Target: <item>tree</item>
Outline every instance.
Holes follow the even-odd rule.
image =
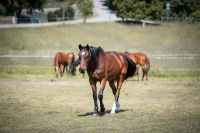
[[[62,19],[64,23],[65,17],[65,7],[64,2],[67,2],[69,0],[58,0],[56,1],[60,2],[61,7],[62,11]]]
[[[117,16],[122,18],[123,20],[129,18],[135,19],[136,20],[140,20],[146,18],[147,9],[147,5],[145,1],[143,0],[113,0],[112,4],[113,4],[114,7],[116,7],[116,14]]]
[[[169,2],[171,6],[170,7],[170,15],[178,17],[193,17],[198,19],[199,17],[200,4],[200,0],[107,0],[108,7],[109,7],[113,10],[115,10],[117,16],[123,18],[130,18],[138,20],[147,18],[150,19],[158,19],[160,18],[162,14],[164,14],[166,10],[165,8],[166,2]]]
[[[173,16],[184,17],[192,16],[192,14],[200,9],[200,1],[198,0],[171,0],[171,1],[172,13]]]
[[[150,19],[160,19],[161,16],[163,12],[163,2],[162,2],[159,0],[154,0],[149,3],[148,4],[146,17]]]
[[[1,6],[4,7],[5,11],[5,13],[16,13],[17,17],[20,17],[21,15],[22,9],[25,8],[31,11],[34,9],[41,9],[44,4],[47,1],[45,0],[33,0],[35,1],[31,0],[1,0],[0,3]]]
[[[90,0],[79,0],[78,5],[79,10],[83,18],[84,22],[85,24],[86,22],[87,17],[93,14],[93,2]]]

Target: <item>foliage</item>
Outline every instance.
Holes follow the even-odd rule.
[[[49,12],[47,16],[48,18],[48,20],[49,22],[58,21],[62,19],[63,15],[62,13],[63,13],[62,9],[58,9],[60,10],[56,10],[55,12]],[[69,20],[74,18],[75,12],[73,7],[69,6],[67,6],[64,12],[65,12],[64,16],[65,14],[65,20]]]
[[[93,2],[90,0],[79,0],[78,4],[78,8],[81,14],[84,19],[84,22],[86,22],[86,18],[91,15],[93,14]]]
[[[159,18],[162,11],[162,3],[158,0],[152,0],[148,1],[142,0],[109,0],[108,4],[113,4],[108,6],[113,7],[115,7],[112,9],[116,9],[116,15],[122,18],[131,18],[137,20],[145,19],[146,18],[150,18],[154,19]]]
[[[54,12],[50,12],[47,14],[48,22],[52,22],[57,21],[58,16],[59,15]]]
[[[200,10],[196,10],[198,11],[193,12],[191,16],[196,19],[198,20],[196,21],[200,21]]]
[[[138,20],[147,18],[152,19],[158,19],[162,16],[160,15],[166,15],[165,5],[166,5],[167,0],[163,1],[164,0],[107,0],[107,2],[106,2],[109,8],[116,11],[117,16],[123,18],[130,18]],[[170,5],[170,10],[169,15],[176,17],[193,17],[198,19],[199,17],[198,13],[200,8],[200,1],[198,0],[173,0],[169,1]]]
[[[173,16],[183,17],[187,17],[192,15],[195,12],[200,9],[200,1],[198,0],[173,0],[169,3],[171,3],[172,13]]]
[[[26,8],[27,9],[31,11],[31,10],[36,9],[41,9],[44,4],[45,4],[46,0],[33,0],[35,1],[31,0],[1,0],[0,3],[0,4],[4,9],[5,11],[3,12],[8,13],[16,13],[17,17],[20,17],[21,15],[22,9]]]
[[[150,5],[149,3],[148,6],[147,17],[151,19],[159,19],[162,13],[163,5],[163,3],[158,0],[153,0]]]

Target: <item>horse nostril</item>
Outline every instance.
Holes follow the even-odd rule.
[[[83,69],[79,69],[80,74],[81,73],[84,73],[85,70]]]

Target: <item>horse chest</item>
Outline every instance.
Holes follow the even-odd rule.
[[[93,78],[93,79],[100,80],[104,77],[105,77],[105,75],[103,71],[99,70],[95,70],[95,71],[89,74],[89,76]]]

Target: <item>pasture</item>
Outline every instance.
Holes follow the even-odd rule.
[[[116,23],[103,23],[99,24],[89,24],[71,25],[37,28],[11,29],[0,29],[0,51],[1,55],[14,55],[11,57],[0,57],[0,132],[60,132],[98,132],[96,133],[111,132],[117,133],[126,132],[150,132],[154,133],[167,132],[199,132],[200,114],[200,55],[200,24],[169,23],[156,27],[148,27],[144,28],[136,25],[127,25]],[[92,92],[88,81],[88,77],[82,78],[82,75],[77,71],[77,77],[66,75],[62,78],[56,79],[53,69],[53,57],[56,51],[74,51],[77,57],[79,43],[87,43],[96,46],[101,46],[104,50],[125,51],[135,52],[140,51],[148,54],[150,58],[151,64],[150,77],[149,81],[136,81],[136,78],[129,79],[123,84],[120,97],[121,107],[122,111],[114,115],[109,115],[113,102],[114,98],[110,88],[107,83],[105,90],[104,97],[104,102],[106,110],[106,114],[102,116],[92,117],[93,103]]]

